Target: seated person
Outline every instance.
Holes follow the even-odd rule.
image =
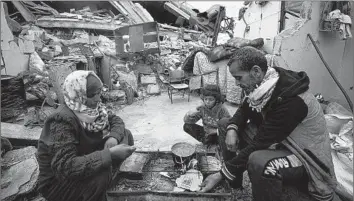
[[[67,76],[63,85],[63,91],[65,104],[60,105],[54,113],[46,119],[38,144],[39,182],[38,188],[40,192],[46,200],[55,201],[66,201],[70,200],[85,201],[101,201],[106,200],[106,192],[112,178],[112,164],[118,164],[132,154],[135,150],[133,137],[130,131],[126,129],[123,121],[120,117],[108,113],[100,98],[103,85],[100,79],[91,71],[83,71],[79,70],[73,72]]]
[[[199,141],[205,144],[217,144],[217,124],[219,120],[223,118],[227,118],[231,117],[228,111],[223,104],[223,98],[220,89],[217,85],[207,85],[201,89],[201,98],[204,104],[197,107],[195,111],[190,111],[185,115],[184,120],[185,123],[183,127],[184,131],[186,132]],[[203,126],[195,124],[201,119],[202,119]]]
[[[321,106],[314,96],[309,91],[309,78],[305,72],[296,72],[278,67],[268,67],[266,57],[258,50],[251,47],[244,47],[235,51],[234,57],[229,61],[230,72],[238,84],[246,92],[246,98],[232,118],[219,121],[218,133],[221,150],[224,161],[220,172],[208,176],[202,184],[201,192],[206,192],[212,189],[223,179],[229,180],[234,188],[242,187],[243,172],[247,170],[252,186],[253,200],[258,201],[277,201],[281,200],[283,185],[290,185],[309,193],[316,200],[327,201],[339,199],[335,193],[336,179],[331,154],[330,141],[325,119]]]

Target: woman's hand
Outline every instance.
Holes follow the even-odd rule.
[[[124,160],[132,154],[136,149],[135,147],[124,144],[120,144],[115,146],[114,146],[108,149],[110,150],[111,156],[113,160]]]
[[[115,146],[119,144],[118,143],[117,139],[113,137],[109,137],[106,141],[104,147],[109,149],[110,148]]]

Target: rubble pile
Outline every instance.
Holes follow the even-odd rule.
[[[24,122],[19,129],[19,124],[2,123],[2,132],[7,133],[7,138],[16,139],[14,147],[36,145],[39,137],[39,130],[45,120],[57,106],[64,103],[64,99],[61,89],[66,76],[75,70],[92,70],[99,76],[104,84],[102,99],[108,106],[131,104],[135,101],[149,96],[158,95],[165,89],[169,72],[181,68],[185,60],[192,50],[196,48],[206,48],[208,41],[207,36],[199,31],[185,29],[163,24],[156,24],[159,27],[157,41],[144,43],[144,49],[159,49],[159,53],[150,53],[138,52],[134,53],[128,58],[123,58],[117,51],[117,38],[114,31],[119,28],[136,24],[155,21],[150,15],[139,3],[111,1],[109,2],[120,14],[114,13],[108,9],[93,9],[88,6],[78,9],[71,9],[64,12],[59,12],[43,2],[1,2],[1,9],[7,12],[0,14],[5,23],[2,27],[2,48],[7,51],[1,61],[2,71],[10,76],[20,79],[23,84],[10,86],[7,90],[3,89],[3,76],[2,80],[2,103],[7,102],[9,107],[2,107],[2,118],[6,116],[3,109],[7,109],[8,119],[15,118]],[[3,168],[1,186],[8,193],[0,195],[2,200],[14,200],[35,191],[39,171],[33,146],[4,153],[1,159]],[[7,97],[3,94],[13,92],[15,88],[21,87],[22,100],[10,94]],[[6,5],[13,3],[18,12],[9,15]],[[50,109],[45,108],[49,105]],[[128,45],[125,49],[129,49]]]

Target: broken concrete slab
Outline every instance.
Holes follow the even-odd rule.
[[[35,52],[35,47],[33,41],[32,41],[25,39],[19,39],[19,47],[21,52],[23,53],[30,54],[34,52]]]
[[[98,30],[113,31],[121,27],[129,25],[127,24],[122,22],[118,24],[112,23],[102,23],[90,21],[85,21],[77,19],[71,19],[55,18],[44,17],[37,19],[36,24],[37,26],[45,28],[65,28],[86,29],[91,29]]]
[[[37,161],[35,157],[30,158],[25,160],[12,166],[8,169],[5,169],[2,173],[1,185],[1,189],[2,193],[0,195],[0,200],[7,201],[12,201],[16,199],[20,195],[26,194],[31,192],[35,189],[38,179],[39,171],[39,167]]]
[[[16,8],[21,14],[27,22],[31,22],[35,21],[35,16],[29,11],[27,7],[24,6],[22,2],[18,1],[14,1],[12,2]]]
[[[7,75],[16,76],[18,75],[18,73],[28,70],[29,62],[29,55],[22,54],[19,48],[15,42],[10,42],[10,50],[2,50],[2,54],[4,61]]]
[[[3,157],[1,165],[3,167],[9,167],[35,156],[37,150],[34,146],[31,146],[20,149],[18,149],[7,152]]]
[[[12,143],[15,147],[17,143],[13,143],[16,142],[21,141],[21,145],[23,143],[27,145],[37,146],[38,140],[39,140],[42,129],[43,128],[35,127],[32,129],[30,129],[22,125],[9,123],[1,122],[1,133],[2,137],[9,139],[11,143]]]
[[[150,84],[154,84],[158,83],[156,81],[156,76],[153,74],[149,75],[141,75],[141,84],[146,85]]]
[[[146,153],[134,153],[130,156],[125,160],[124,160],[119,169],[120,172],[125,173],[126,173],[132,177],[139,179],[142,179],[142,172],[145,165],[150,159],[150,155]]]
[[[147,94],[152,95],[157,95],[161,93],[159,85],[155,84],[149,84],[147,87]]]

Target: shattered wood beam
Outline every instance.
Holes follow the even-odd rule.
[[[68,28],[87,29],[100,30],[113,31],[118,28],[125,26],[129,25],[125,23],[123,23],[119,24],[119,25],[108,23],[91,22],[87,22],[75,19],[63,19],[53,18],[41,19],[41,18],[36,21],[36,25],[45,28]]]
[[[182,17],[186,19],[187,20],[189,20],[190,16],[191,15],[189,15],[174,5],[168,2],[167,1],[164,5],[164,8],[171,13],[177,17]]]
[[[53,14],[55,15],[59,15],[59,12],[55,9],[51,7],[43,2],[39,2],[44,6],[45,6],[49,9],[50,9]]]
[[[160,28],[169,29],[179,31],[180,29],[180,28],[164,24],[160,24],[160,23],[158,24]],[[187,33],[202,34],[202,32],[196,31],[194,30],[184,29],[184,32]]]
[[[135,3],[136,7],[140,10],[142,11],[140,12],[143,12],[148,21],[146,22],[153,22],[154,20],[150,13],[144,8],[142,7],[140,3]]]
[[[126,16],[131,17],[129,16],[128,16],[128,12],[116,1],[109,1],[110,4],[114,7],[122,14],[125,16]]]
[[[139,15],[137,15],[135,11],[133,9],[131,4],[129,3],[132,1],[121,1],[119,2],[118,2],[121,6],[125,8],[126,11],[127,9],[128,14],[135,22],[139,24],[139,23],[143,23],[144,22]]]
[[[144,12],[141,12],[143,11],[139,9],[138,6],[135,6],[137,5],[131,2],[130,3],[132,6],[132,8],[135,12],[143,21],[144,22],[149,22],[149,19],[145,16]]]
[[[27,9],[28,8],[24,6],[22,2],[18,1],[11,1],[27,22],[31,22],[35,21],[35,16]]]
[[[181,3],[178,2],[180,1],[170,1],[170,3],[174,5],[178,8],[185,12],[186,13],[191,16],[194,16],[198,14],[189,7]]]

